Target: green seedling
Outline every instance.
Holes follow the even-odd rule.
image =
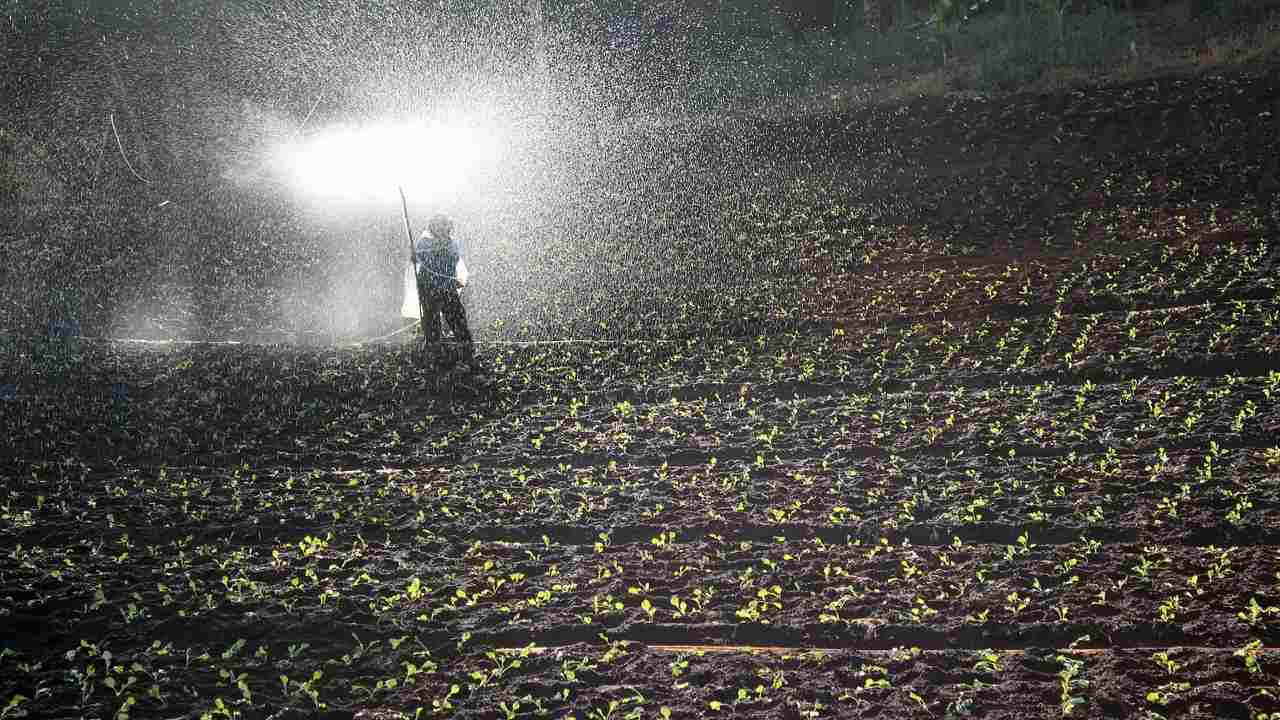
[[[1059,689],[1060,711],[1063,716],[1071,715],[1076,709],[1085,704],[1085,699],[1074,693],[1088,686],[1088,681],[1079,677],[1083,668],[1083,661],[1059,654],[1056,658],[1062,669],[1058,674],[1059,678]]]
[[[973,667],[974,671],[994,674],[998,674],[1004,670],[1001,654],[991,649],[985,649],[977,652],[979,658]]]
[[[1237,618],[1242,621],[1252,626],[1257,626],[1262,624],[1266,618],[1280,616],[1280,607],[1274,606],[1268,606],[1264,607],[1259,604],[1256,597],[1251,597],[1248,607],[1244,610],[1237,613]]]
[[[1165,706],[1174,701],[1179,694],[1187,692],[1192,688],[1190,682],[1171,682],[1162,685],[1156,689],[1146,693],[1145,700],[1150,703],[1161,706]]]
[[[29,713],[21,706],[29,702],[29,698],[20,694],[16,694],[10,698],[4,707],[0,709],[0,720],[7,720],[10,718],[20,718],[24,717]]]
[[[461,692],[461,687],[457,684],[452,684],[449,689],[443,697],[432,699],[432,705],[433,711],[438,714],[445,713],[450,713],[456,708],[451,700]]]
[[[1181,665],[1169,657],[1168,652],[1160,651],[1152,654],[1152,660],[1168,674],[1171,676],[1177,673]]]
[[[1263,652],[1262,640],[1254,639],[1235,651],[1234,655],[1243,659],[1247,670],[1252,675],[1257,675],[1262,673],[1261,659]]]

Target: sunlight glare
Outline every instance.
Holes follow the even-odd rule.
[[[424,122],[382,121],[362,124],[331,125],[281,145],[273,154],[273,165],[288,183],[302,193],[317,199],[357,201],[386,198],[395,194],[398,185],[412,196],[428,197],[448,192],[473,172],[492,165],[497,155],[497,143],[492,135],[476,128]]]

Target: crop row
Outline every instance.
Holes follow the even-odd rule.
[[[1014,527],[1036,524],[1059,529],[1076,527],[1105,531],[1163,528],[1172,533],[1189,529],[1239,526],[1241,535],[1272,524],[1280,507],[1272,476],[1279,461],[1274,451],[1221,451],[1214,447],[1207,452],[1071,454],[1047,459],[1005,456],[846,458],[835,456],[810,461],[730,460],[683,467],[618,465],[616,460],[598,467],[533,469],[520,465],[481,470],[461,466],[444,473],[415,476],[415,506],[438,521],[463,527],[592,526],[688,527],[711,524],[781,532],[798,527],[821,527],[828,538],[912,528],[929,529],[934,533],[957,528],[979,536],[992,524]]]
[[[963,630],[964,642],[1012,646],[1067,641],[1079,634],[1102,633],[1143,643],[1241,643],[1254,636],[1274,645],[1280,577],[1275,549],[1103,542],[1084,535],[1069,545],[1039,545],[1033,527],[1008,544],[951,543],[925,547],[886,539],[845,542],[724,539],[712,534],[699,541],[681,542],[678,530],[662,530],[647,541],[615,544],[605,528],[591,545],[476,540],[455,531],[442,537],[424,520],[412,534],[364,537],[337,518],[329,531],[273,546],[229,528],[224,537],[197,542],[188,535],[152,545],[146,538],[105,528],[101,537],[52,546],[14,544],[0,562],[10,593],[2,605],[12,627],[43,625],[42,640],[64,650],[79,637],[183,626],[188,637],[210,640],[225,634],[224,624],[244,633],[271,617],[289,624],[391,625],[448,645],[465,631],[494,637],[593,637],[605,630],[639,633],[645,628],[696,641],[729,639],[737,625],[804,644],[885,642],[906,632],[952,645],[943,629]]]
[[[1018,695],[1024,717],[1050,717],[1081,711],[1133,717],[1143,712],[1216,711],[1240,716],[1265,712],[1276,706],[1275,698],[1259,689],[1259,679],[1275,657],[1262,647],[1212,651],[1190,649],[1081,652],[1068,649],[1009,653],[986,649],[970,652],[922,650],[908,645],[885,651],[806,652],[800,649],[755,654],[653,649],[613,640],[595,648],[576,644],[540,653],[525,651],[503,656],[477,651],[458,664],[476,676],[426,678],[422,686],[427,697],[437,698],[459,688],[454,697],[459,713],[482,713],[493,708],[542,708],[572,717],[745,717],[814,717],[889,714],[896,717],[985,715],[988,703]],[[497,671],[499,681],[481,689],[476,678],[490,677]],[[555,678],[552,691],[534,679]],[[563,696],[554,696],[557,683]]]
[[[1187,532],[1202,527],[1241,525],[1241,538],[1269,523],[1277,508],[1273,453],[1211,451],[1203,454],[1069,456],[1056,460],[890,459],[726,467],[636,469],[611,467],[581,470],[479,472],[458,468],[436,472],[324,473],[253,472],[242,466],[230,474],[182,471],[96,473],[67,464],[36,466],[27,478],[10,477],[0,527],[16,548],[5,565],[22,587],[67,585],[84,593],[103,581],[135,583],[142,574],[200,567],[227,575],[227,557],[252,558],[254,551],[236,536],[277,545],[270,565],[314,555],[346,568],[360,556],[357,546],[423,544],[445,576],[462,572],[448,569],[447,557],[492,542],[526,576],[534,577],[551,565],[583,565],[583,554],[560,544],[595,545],[599,555],[619,533],[619,552],[663,551],[649,559],[666,568],[709,564],[681,557],[681,551],[712,541],[740,549],[722,559],[735,563],[766,552],[773,538],[807,538],[818,547],[843,547],[836,538],[852,539],[856,547],[909,546],[908,537],[932,537],[934,546],[977,544],[989,558],[1025,563],[1042,556],[1028,553],[1047,536],[1043,559],[1061,563],[1063,537],[1095,537],[1113,552],[1134,552],[1133,543],[1185,542]],[[66,537],[66,527],[98,527],[93,540]],[[350,551],[329,551],[335,533],[347,535]],[[597,561],[596,580],[611,577],[606,557]],[[1022,529],[992,544],[1001,527]],[[360,585],[356,575],[342,575],[337,584]],[[128,570],[136,563],[152,563],[151,569]],[[1230,543],[1225,532],[1209,542]],[[253,577],[271,588],[271,577]]]
[[[1084,258],[1012,259],[983,266],[938,267],[912,272],[910,267],[893,267],[869,273],[842,273],[822,276],[812,296],[805,296],[797,312],[814,315],[848,317],[870,322],[937,317],[982,317],[988,315],[1023,316],[1051,314],[1055,310],[1075,314],[1117,309],[1143,309],[1223,297],[1271,295],[1275,292],[1273,249],[1266,243],[1229,242],[1203,246],[1193,242],[1180,246],[1158,245],[1156,251],[1130,246],[1129,251],[1094,255]]]
[[[581,402],[571,397],[529,406],[498,421],[449,433],[433,442],[433,448],[453,453],[464,462],[478,455],[514,458],[531,454],[555,457],[577,454],[661,457],[689,451],[704,454],[726,453],[817,457],[874,448],[898,452],[940,452],[962,448],[1039,448],[1062,452],[1101,446],[1122,449],[1146,449],[1188,443],[1202,444],[1205,432],[1222,444],[1268,444],[1280,422],[1277,412],[1280,373],[1266,378],[1178,378],[1162,381],[1056,387],[1051,383],[998,389],[860,394],[853,392],[827,397],[764,401],[752,399],[745,390],[737,398],[639,403],[623,400],[611,406]]]
[[[866,372],[873,381],[903,380],[947,372],[1097,371],[1119,367],[1131,372],[1160,372],[1162,367],[1197,359],[1207,365],[1215,355],[1263,360],[1280,348],[1280,313],[1272,286],[1248,285],[1243,299],[1188,305],[1174,299],[1154,309],[1081,313],[1062,298],[1043,304],[1031,301],[977,303],[978,312],[951,312],[965,303],[953,296],[934,309],[917,313],[912,309],[949,293],[926,287],[901,298],[894,295],[893,278],[921,279],[922,273],[887,271],[884,278],[857,277],[842,285],[871,295],[856,308],[818,308],[811,303],[833,295],[790,292],[757,299],[740,297],[730,288],[704,288],[699,297],[664,307],[660,298],[620,303],[620,318],[611,318],[604,297],[593,317],[601,337],[649,337],[657,341],[619,341],[617,345],[551,345],[528,349],[500,344],[489,351],[499,370],[510,371],[514,383],[524,377],[563,392],[598,387],[608,378],[620,385],[674,385],[703,382],[847,380]],[[64,343],[42,342],[4,359],[6,374],[48,383],[83,372],[74,356],[87,353],[66,350]],[[308,370],[306,358],[290,358],[301,366],[289,379],[305,385],[352,372],[324,357],[325,367]],[[1011,265],[961,282],[984,286],[1013,284],[1017,271]],[[147,382],[182,394],[181,373],[161,366]],[[260,370],[261,361],[223,358],[224,370]],[[137,366],[137,359],[94,358],[104,367]],[[393,387],[407,368],[384,367]],[[949,283],[958,275],[937,270],[925,274]],[[549,320],[538,327],[537,334],[555,333],[557,325]],[[700,328],[716,330],[710,336],[686,337]],[[505,337],[507,330],[481,332],[481,337]],[[174,352],[173,364],[182,365],[187,357]],[[1105,278],[1106,272],[1092,270],[1084,275]],[[789,328],[805,334],[773,334]],[[1057,285],[1064,292],[1075,283]]]
[[[744,337],[706,337],[699,340],[588,344],[535,345],[528,348],[498,345],[492,356],[497,368],[510,372],[518,383],[522,375],[561,394],[594,391],[609,386],[678,386],[694,382],[822,382],[854,380],[902,383],[947,373],[963,382],[963,373],[1080,373],[1123,372],[1146,375],[1193,363],[1208,367],[1237,358],[1256,358],[1261,365],[1280,345],[1280,307],[1274,299],[1082,315],[1051,314],[1041,317],[952,322],[944,318],[875,328],[836,318],[801,321],[819,332],[751,335]]]
[[[549,289],[531,301],[544,309],[523,324],[500,327],[498,338],[520,329],[542,338],[590,333],[605,337],[649,336],[675,338],[736,329],[739,334],[750,334],[751,326],[804,327],[818,320],[897,325],[946,320],[952,324],[989,318],[1032,318],[1042,323],[1046,318],[1116,311],[1160,309],[1198,304],[1274,298],[1277,252],[1268,242],[1229,240],[1214,244],[1158,245],[1155,251],[1143,244],[1085,257],[1065,256],[943,259],[866,268],[778,271],[772,280],[753,271],[750,285],[719,284],[667,287],[652,283],[633,288],[623,281],[568,291]]]
[[[651,456],[675,453],[778,455],[864,450],[941,452],[974,441],[988,449],[1029,447],[1063,451],[1109,446],[1123,449],[1185,446],[1207,430],[1223,445],[1264,443],[1275,431],[1280,375],[1149,378],[1060,384],[1029,371],[1024,385],[966,388],[962,372],[949,391],[875,389],[887,376],[907,389],[927,360],[943,366],[941,341],[904,330],[866,333],[859,342],[898,346],[897,365],[890,371],[887,349],[855,371],[848,338],[785,336],[745,340],[720,340],[678,351],[653,345],[553,346],[512,349],[492,358],[499,378],[492,384],[471,386],[468,379],[446,381],[470,408],[458,423],[440,403],[440,377],[425,377],[405,353],[368,350],[272,355],[243,350],[207,351],[197,366],[189,350],[115,354],[87,348],[59,383],[19,385],[3,427],[21,456],[98,446],[113,453],[161,454],[167,448],[226,455],[255,448],[294,453],[305,440],[334,453],[361,446],[387,457],[447,454],[454,459],[635,452]],[[969,374],[985,369],[975,346],[988,338],[962,347]],[[1077,348],[1096,334],[1113,342],[1132,333],[1094,329],[1075,337]],[[986,332],[956,336],[957,345]],[[998,358],[986,369],[999,371]]]
[[[512,372],[518,382],[524,372],[530,380],[563,396],[624,387],[678,387],[693,382],[762,384],[792,382],[936,383],[944,373],[950,383],[966,384],[968,375],[1035,374],[1144,376],[1197,367],[1225,375],[1234,361],[1257,372],[1272,369],[1266,361],[1280,346],[1280,306],[1271,300],[1136,311],[952,323],[945,319],[885,327],[859,327],[856,323],[829,320],[825,333],[761,335],[741,338],[705,338],[699,341],[496,348],[495,366]]]
[[[340,515],[378,535],[421,522],[462,532],[509,528],[508,538],[537,539],[520,528],[737,526],[761,534],[819,533],[828,538],[873,537],[895,529],[981,537],[1002,527],[1034,527],[1058,537],[1084,530],[1111,537],[1135,537],[1135,532],[1166,536],[1195,529],[1239,527],[1238,538],[1273,526],[1280,501],[1274,475],[1280,460],[1276,450],[1225,450],[1214,444],[1200,451],[1072,453],[1051,457],[964,453],[939,456],[854,457],[837,454],[814,459],[718,458],[712,454],[702,465],[670,466],[663,462],[641,467],[622,459],[581,466],[515,463],[493,467],[473,465],[344,473],[238,466],[230,473],[188,468],[93,472],[76,466],[35,465],[27,476],[9,475],[3,518],[17,542],[30,544],[48,536],[46,523],[96,523],[123,529],[128,518],[145,519],[149,528],[132,532],[172,538],[242,521],[267,539],[320,532]]]
[[[570,718],[825,717],[833,713],[965,716],[1003,707],[1012,693],[1024,702],[1025,716],[1053,717],[1081,710],[1119,716],[1186,712],[1255,717],[1280,707],[1264,682],[1276,663],[1275,651],[1253,643],[1226,649],[1166,648],[1096,651],[1067,648],[1009,652],[991,649],[928,650],[906,645],[887,650],[720,652],[711,649],[651,648],[624,640],[564,646],[493,650],[458,642],[458,651],[447,659],[431,655],[411,633],[386,638],[363,632],[322,647],[229,637],[222,642],[181,646],[158,642],[139,650],[112,649],[111,643],[84,642],[68,651],[54,669],[18,653],[0,659],[6,672],[0,691],[16,687],[31,693],[15,698],[9,708],[35,712],[71,706],[95,715],[187,712],[215,717],[292,707],[318,714],[342,713],[399,720],[417,716],[517,717],[546,715]]]
[[[1162,364],[1198,356],[1207,366],[1214,357],[1267,356],[1280,347],[1280,306],[1275,299],[1173,307],[1154,310],[953,322],[943,319],[870,327],[832,318],[815,325],[825,333],[752,334],[745,337],[710,336],[695,340],[655,339],[599,343],[499,344],[489,352],[498,370],[508,372],[512,386],[538,382],[560,392],[601,387],[602,381],[614,377],[617,385],[678,385],[696,382],[847,380],[866,372],[873,379],[910,379],[935,373],[1097,369],[1116,366],[1160,372]],[[271,358],[239,346],[220,353],[206,348],[132,352],[85,347],[85,363],[70,362],[73,377],[94,368],[135,367],[156,390],[181,394],[194,377],[209,368],[232,384],[255,376],[306,388],[355,376],[363,386],[380,381],[373,368],[388,373],[381,383],[391,389],[412,369],[374,352],[309,352],[279,354]],[[44,361],[44,375],[67,374],[54,346],[36,346],[30,354],[9,359],[14,374]],[[199,352],[203,365],[195,369],[189,359]]]
[[[374,487],[357,477],[344,484],[284,480],[273,493],[252,486],[219,500],[237,511],[244,524],[227,527],[206,507],[187,502],[152,519],[150,528],[127,523],[126,506],[97,517],[37,495],[35,511],[20,511],[19,500],[5,503],[5,533],[17,540],[4,562],[6,581],[26,589],[28,610],[55,599],[64,609],[100,596],[168,608],[175,596],[204,601],[208,609],[229,602],[327,603],[322,589],[340,593],[369,584],[361,593],[399,593],[411,573],[436,590],[429,597],[457,612],[460,601],[492,588],[464,606],[511,603],[552,589],[554,582],[592,589],[601,597],[627,598],[631,588],[651,584],[665,594],[661,609],[670,613],[669,596],[688,596],[708,581],[722,602],[750,605],[757,589],[782,584],[804,612],[817,611],[835,590],[856,579],[855,593],[871,593],[865,612],[904,589],[934,588],[941,594],[921,597],[937,607],[977,612],[996,594],[1018,591],[1014,579],[1042,587],[1071,589],[1069,600],[1088,607],[1109,589],[1123,593],[1127,576],[1148,600],[1169,589],[1200,610],[1235,601],[1230,587],[1203,588],[1191,576],[1211,583],[1226,572],[1214,564],[1247,565],[1244,585],[1266,598],[1274,578],[1275,552],[1269,548],[1205,548],[1091,541],[1088,528],[1080,528],[1080,543],[1040,545],[1034,521],[1011,543],[966,543],[955,537],[917,552],[908,540],[894,544],[885,537],[841,543],[771,539],[733,539],[706,532],[700,541],[681,542],[681,524],[664,521],[662,501],[644,507],[655,536],[613,545],[611,525],[597,522],[594,543],[483,541],[465,530],[479,514],[464,483],[427,485],[395,478]],[[101,528],[96,538],[45,546],[69,521]],[[298,539],[299,528],[281,528],[286,518],[315,522],[315,533]],[[629,500],[625,491],[600,493],[600,509]],[[509,489],[500,487],[479,501],[500,507]],[[727,573],[735,576],[746,600],[726,592]],[[586,602],[585,593],[564,591],[560,605]],[[384,552],[398,547],[396,562],[369,562]],[[287,534],[267,556],[260,545],[281,533]],[[129,492],[122,486],[105,486],[103,499]],[[372,509],[355,500],[363,494],[376,499]],[[518,604],[530,613],[546,603]],[[392,511],[396,524],[379,524]],[[513,537],[521,526],[506,520]],[[178,576],[199,582],[169,583]],[[1160,521],[1179,525],[1176,514]],[[1083,578],[1070,580],[1068,571],[1078,571]],[[732,497],[732,487],[715,489]]]

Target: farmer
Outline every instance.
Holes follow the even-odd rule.
[[[457,343],[461,343],[461,357],[469,362],[473,360],[473,341],[467,325],[465,310],[458,295],[467,282],[467,271],[458,245],[452,237],[453,221],[445,214],[437,214],[429,220],[427,230],[416,243],[417,279],[421,312],[422,344],[426,348],[441,342],[441,314],[448,323]]]

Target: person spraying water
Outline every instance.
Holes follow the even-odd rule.
[[[442,338],[441,316],[447,322],[460,349],[461,359],[474,365],[474,344],[467,323],[466,312],[459,295],[468,282],[468,271],[459,246],[453,236],[454,223],[447,215],[437,214],[430,218],[427,229],[414,244],[412,260],[415,264],[418,294],[421,311],[422,347],[426,349],[440,346]]]

